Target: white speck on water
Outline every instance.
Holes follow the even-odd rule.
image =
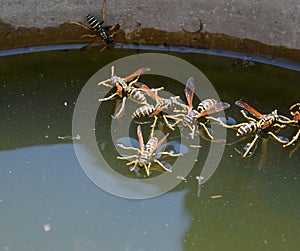
[[[179,174],[176,178],[179,180],[186,182],[187,182],[187,180],[184,176],[180,175]]]
[[[51,229],[51,225],[49,224],[44,224],[43,228],[44,230],[44,232],[49,232]]]

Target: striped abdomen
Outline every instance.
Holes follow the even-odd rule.
[[[158,143],[158,139],[155,137],[151,137],[153,138],[150,138],[146,145],[146,147],[145,151],[142,152],[138,159],[139,165],[141,166],[145,166],[145,167],[150,163],[153,153],[156,149],[157,143]]]
[[[217,103],[218,102],[214,99],[205,99],[204,101],[200,102],[197,108],[197,109],[200,113],[204,111],[208,110],[214,107]]]
[[[145,104],[147,104],[147,101],[145,96],[143,92],[140,91],[136,88],[129,88],[127,91],[127,96],[134,101],[138,103]]]
[[[87,18],[87,21],[93,30],[100,35],[103,40],[108,44],[112,44],[114,41],[108,36],[107,31],[102,25],[103,23],[103,21],[99,21],[94,17],[90,15],[87,15],[86,20]]]
[[[258,121],[257,126],[260,128],[265,129],[271,126],[276,120],[276,116],[272,115],[266,115],[264,116]]]
[[[257,122],[253,121],[250,121],[250,122],[243,125],[238,128],[237,133],[236,135],[238,136],[245,135],[249,133],[253,132],[257,130]]]
[[[149,116],[156,110],[156,107],[152,105],[145,105],[140,107],[133,113],[133,117],[135,118],[139,118]]]
[[[149,139],[146,145],[146,150],[144,151],[150,154],[148,155],[152,155],[153,153],[156,149],[156,147],[158,143],[158,139],[155,137],[153,137]]]

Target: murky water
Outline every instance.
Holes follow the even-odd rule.
[[[72,132],[72,115],[77,97],[87,80],[104,65],[119,58],[136,53],[134,50],[108,50],[101,54],[94,48],[85,52],[75,51],[59,51],[17,55],[0,58],[1,86],[0,163],[0,250],[170,250],[297,250],[300,239],[299,163],[300,155],[299,149],[289,158],[289,150],[271,140],[268,142],[267,157],[264,163],[261,162],[262,151],[261,140],[252,157],[245,159],[234,149],[239,145],[227,146],[220,165],[210,180],[203,185],[199,196],[197,177],[201,170],[206,152],[205,141],[199,154],[199,160],[185,181],[171,191],[161,196],[146,200],[131,200],[119,198],[105,192],[96,186],[85,174],[78,163],[70,136]],[[276,109],[288,116],[288,107],[299,100],[299,72],[258,63],[250,67],[243,66],[240,60],[209,55],[183,54],[172,52],[170,54],[186,60],[198,67],[210,80],[223,100],[233,105],[226,114],[238,121],[243,120],[234,104],[236,99],[243,99],[264,114]],[[110,138],[101,133],[101,126],[106,126],[104,121],[98,118],[96,128],[99,142],[111,142]],[[118,168],[124,166],[124,161],[116,161],[117,153],[113,151],[105,156],[110,162],[115,160]],[[111,101],[102,106],[114,108],[116,101]],[[236,137],[229,131],[228,141],[233,141]],[[159,80],[154,76],[148,78],[150,82]],[[109,115],[110,110],[102,109],[102,113]],[[166,80],[166,89],[170,83]],[[134,129],[131,137],[135,137]]]

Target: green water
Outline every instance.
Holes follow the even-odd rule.
[[[289,159],[288,154],[291,149],[282,149],[281,145],[272,141],[268,143],[267,159],[263,165],[259,167],[262,153],[260,142],[252,158],[243,159],[233,146],[227,146],[221,162],[213,176],[202,187],[199,197],[197,179],[203,164],[202,155],[205,156],[205,142],[199,154],[199,160],[187,178],[187,182],[183,182],[171,191],[161,196],[146,200],[130,200],[116,197],[100,189],[85,174],[78,163],[71,140],[58,138],[72,135],[72,115],[77,97],[87,80],[102,67],[117,59],[137,52],[132,50],[108,50],[99,55],[96,48],[84,52],[76,51],[64,51],[27,54],[0,58],[1,107],[0,140],[0,250],[167,250],[297,250],[300,239],[300,204],[298,195],[299,187],[299,166],[300,152],[299,148]],[[233,105],[226,114],[239,121],[243,120],[234,104],[236,99],[243,99],[264,114],[276,109],[287,116],[289,106],[299,101],[299,72],[257,63],[251,67],[243,67],[240,62],[234,59],[205,55],[170,53],[191,63],[200,69],[214,85],[222,100]],[[116,157],[116,152],[107,153],[106,158],[113,162]],[[105,127],[105,122],[98,118],[96,128]],[[111,139],[103,134],[99,140],[105,142]],[[229,131],[228,140],[233,141],[235,136]],[[114,108],[115,102],[113,101],[104,106]],[[211,199],[212,195],[222,195],[217,199]],[[116,165],[121,167],[125,162],[119,161]],[[48,223],[51,227],[51,231],[45,231]],[[156,77],[152,77],[153,82],[160,81]]]

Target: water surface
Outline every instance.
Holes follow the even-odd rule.
[[[200,173],[206,153],[205,141],[199,155],[199,160],[186,180],[171,191],[161,196],[146,200],[129,200],[116,197],[101,190],[88,178],[81,168],[74,152],[72,141],[68,138],[72,133],[72,114],[77,97],[87,80],[102,67],[108,63],[122,57],[137,53],[135,50],[107,50],[100,55],[95,47],[87,51],[55,51],[0,57],[1,87],[0,157],[1,161],[0,180],[0,250],[220,250],[296,250],[300,237],[299,166],[300,153],[299,149],[289,158],[289,149],[284,149],[277,143],[269,141],[266,162],[260,165],[262,151],[260,141],[252,158],[243,159],[233,146],[227,146],[220,165],[211,179],[203,185],[199,197],[196,177]],[[198,67],[211,81],[222,99],[233,105],[226,114],[238,121],[243,120],[234,104],[236,99],[243,99],[264,114],[276,109],[287,116],[289,106],[298,101],[300,72],[259,63],[245,68],[238,59],[188,53],[168,52],[170,54],[184,59]],[[147,76],[147,81],[159,84],[157,76]],[[96,128],[106,127],[105,121],[98,118]],[[107,160],[115,161],[116,152],[107,153]],[[102,109],[101,113],[109,117],[111,110]],[[111,138],[101,135],[101,141],[110,142]],[[171,80],[164,80],[166,88],[173,84]],[[115,101],[102,106],[114,108]],[[236,138],[229,131],[228,140],[232,141]],[[119,161],[116,166],[123,167],[125,162]],[[212,195],[222,195],[217,199],[211,199]],[[180,94],[184,87],[178,89]]]

